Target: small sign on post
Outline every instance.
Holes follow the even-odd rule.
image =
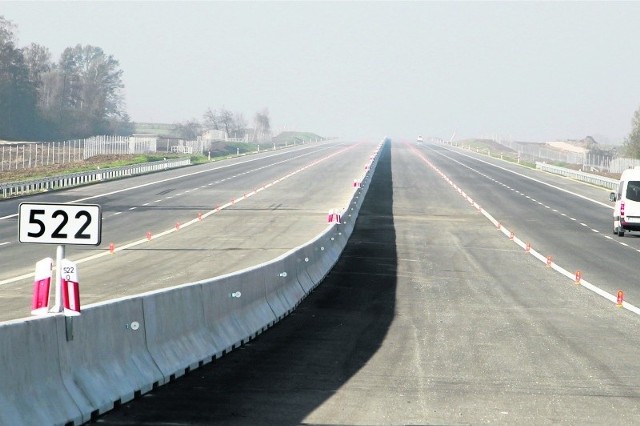
[[[65,245],[99,245],[101,241],[102,217],[100,205],[63,204],[45,203],[21,203],[19,207],[18,224],[19,242],[24,243],[54,244],[58,245],[56,252],[55,304],[50,311],[55,313],[64,312],[68,316],[80,315],[80,305],[78,271],[77,265],[64,257]],[[48,309],[52,262],[50,257],[39,262],[36,266],[36,275],[32,305],[32,314],[46,313]]]
[[[75,316],[80,315],[81,310],[80,305],[79,282],[77,264],[67,259],[63,259],[61,263],[62,281],[62,291],[64,311],[65,315],[70,316]]]
[[[99,245],[101,241],[101,206],[95,205],[37,203],[21,203],[19,207],[19,242],[24,243],[55,244],[62,245],[68,244],[77,245]]]

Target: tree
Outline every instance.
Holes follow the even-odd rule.
[[[29,77],[29,70],[22,51],[15,47],[14,27],[11,22],[0,16],[0,138],[13,139],[22,139],[32,137],[37,133],[39,126],[39,118],[37,108],[37,95],[36,90]]]
[[[241,113],[235,113],[223,107],[219,110],[214,110],[208,109],[203,116],[204,121],[203,126],[205,129],[212,130],[224,130],[229,137],[238,138],[244,137],[247,123],[244,117]]]
[[[261,112],[257,112],[254,117],[255,137],[256,141],[261,141],[269,138],[270,134],[271,134],[269,112],[266,108]]]
[[[37,87],[41,87],[42,80],[42,76],[51,70],[53,66],[49,49],[41,45],[32,42],[29,46],[23,49],[23,55],[28,68],[30,81]]]
[[[29,139],[33,138],[48,139],[83,137],[99,134],[130,133],[132,126],[124,108],[122,74],[117,60],[98,47],[79,45],[65,49],[57,63],[51,62],[51,52],[45,47],[34,43],[22,49],[16,47],[15,24],[0,16],[0,136],[9,139]]]
[[[632,129],[629,135],[625,140],[623,147],[624,152],[625,156],[633,158],[640,158],[640,107],[635,111],[632,123]]]
[[[219,117],[216,110],[212,110],[209,107],[203,116],[204,122],[203,127],[208,130],[221,130],[221,125]]]
[[[247,123],[242,113],[234,113],[232,121],[230,125],[230,136],[234,138],[244,138],[246,131]]]
[[[0,15],[0,45],[11,42],[11,43],[15,43],[15,32],[16,26],[10,21],[4,18],[4,16]]]
[[[233,125],[234,117],[232,112],[224,108],[220,108],[219,116],[219,120],[221,127],[221,129],[225,131],[229,136],[233,129]]]
[[[122,117],[124,113],[122,109],[123,101],[121,90],[124,86],[122,82],[123,71],[119,69],[119,62],[110,55],[106,55],[101,48],[88,45],[84,46],[78,45],[72,48],[67,48],[62,54],[57,69],[59,77],[50,81],[62,92],[56,97],[58,101],[57,110],[60,124],[71,130],[66,137],[75,137],[88,136],[93,134],[108,133],[112,130],[111,122]]]
[[[194,120],[189,120],[182,123],[174,123],[173,131],[183,139],[188,140],[196,140],[201,133],[202,129],[202,125],[198,121]]]

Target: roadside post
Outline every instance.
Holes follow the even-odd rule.
[[[48,312],[53,313],[64,312],[67,317],[80,315],[80,304],[78,270],[76,263],[65,258],[65,245],[100,245],[101,239],[102,221],[101,206],[91,204],[70,204],[36,203],[25,202],[19,205],[18,231],[20,243],[49,244],[57,245],[55,261],[55,295],[54,304]],[[37,263],[32,304],[32,315],[47,313],[49,294],[49,287],[47,277],[50,282],[52,263],[52,258],[46,258]],[[67,329],[69,339],[69,323]]]

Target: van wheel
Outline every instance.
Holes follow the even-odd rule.
[[[617,235],[620,237],[624,237],[625,232],[624,231],[621,227],[619,228],[618,229]]]

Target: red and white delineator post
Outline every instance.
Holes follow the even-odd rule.
[[[342,212],[341,210],[333,209],[329,211],[327,218],[327,222],[330,223],[334,223],[341,224]]]
[[[48,312],[49,299],[52,274],[52,266],[53,262],[52,258],[45,258],[36,263],[36,268],[35,272],[34,285],[31,310],[31,315],[42,315]]]
[[[78,316],[81,312],[79,288],[79,284],[77,264],[67,259],[63,259],[61,265],[61,279],[62,295],[64,310],[64,314],[67,316]]]

